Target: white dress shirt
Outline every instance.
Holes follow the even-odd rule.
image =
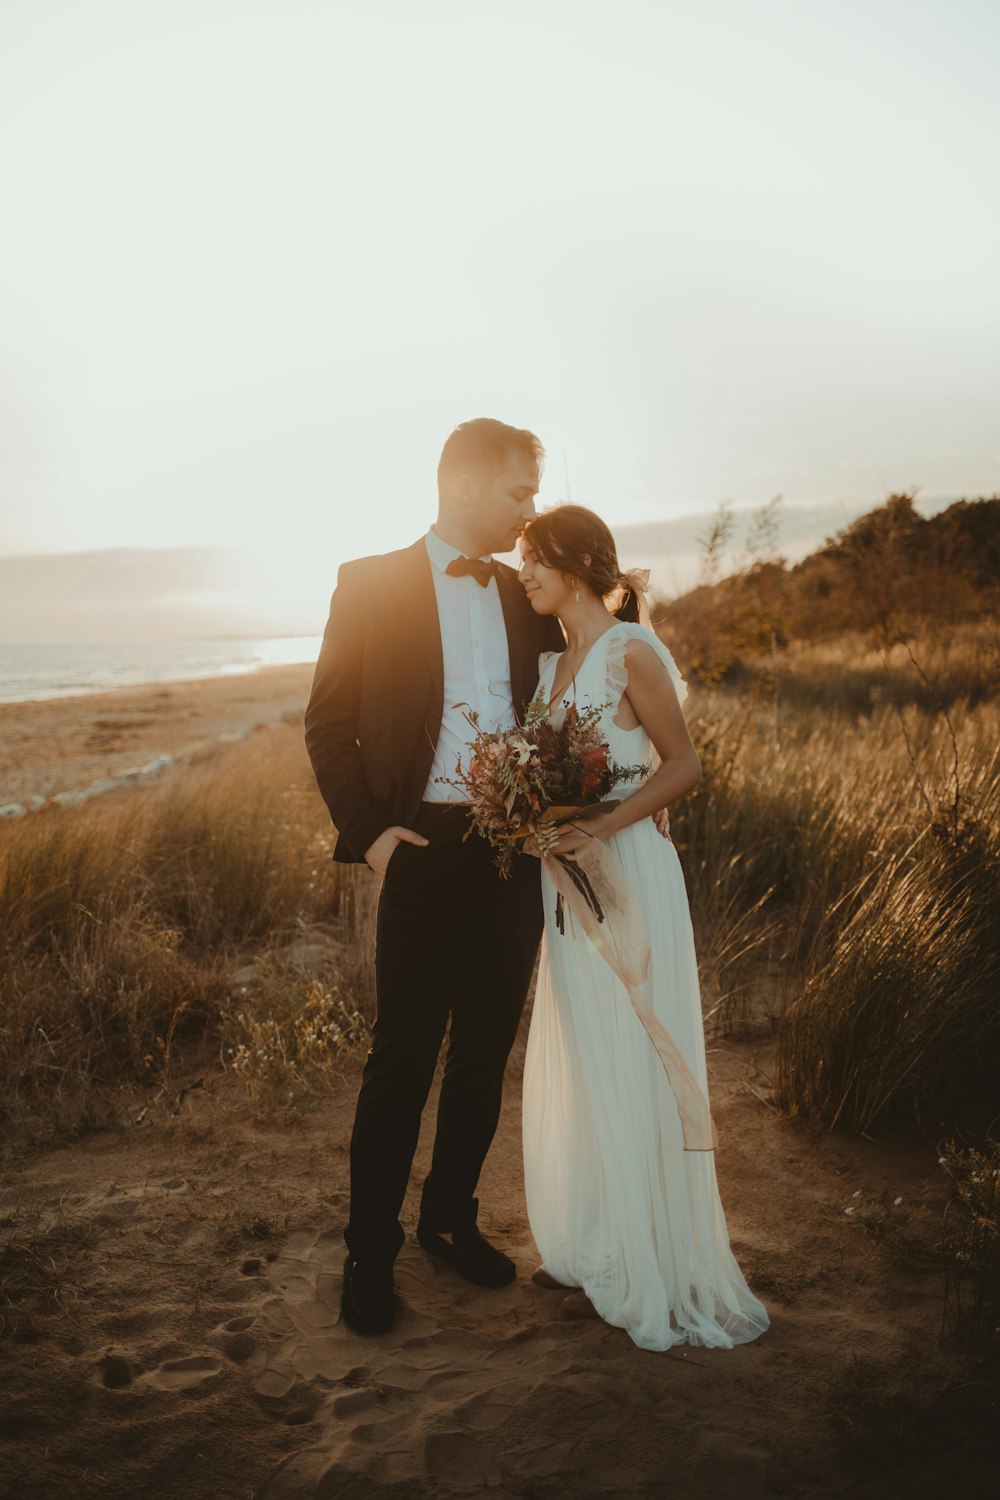
[[[473,732],[463,714],[470,709],[478,713],[480,727],[488,731],[515,727],[516,721],[513,705],[508,643],[501,601],[495,577],[484,587],[473,577],[447,575],[447,565],[464,554],[440,538],[432,527],[425,538],[432,569],[442,639],[444,674],[444,697],[441,727],[424,799],[433,802],[465,801],[462,790],[435,782],[438,776],[454,777],[458,759],[465,765]]]

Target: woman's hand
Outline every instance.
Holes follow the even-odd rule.
[[[613,814],[607,813],[562,825],[558,844],[553,852],[566,855],[577,853],[595,838],[604,839],[620,829],[613,822]],[[653,815],[653,821],[658,831],[666,840],[670,841],[669,809],[663,808]],[[538,854],[537,844],[528,851]],[[534,845],[534,839],[526,842]]]
[[[573,855],[593,844],[594,840],[608,838],[616,829],[613,813],[598,813],[588,818],[561,824],[557,843],[549,852],[560,855]]]
[[[661,836],[671,842],[670,827],[669,809],[665,806],[653,815],[653,822]]]

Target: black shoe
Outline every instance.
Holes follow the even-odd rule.
[[[348,1253],[345,1263],[341,1308],[343,1319],[356,1331],[363,1334],[378,1334],[387,1331],[395,1321],[395,1307],[392,1274],[392,1262],[367,1261],[359,1262]]]
[[[513,1261],[483,1238],[475,1226],[454,1233],[454,1244],[445,1239],[437,1232],[420,1222],[417,1227],[417,1239],[424,1249],[451,1262],[464,1277],[477,1285],[495,1289],[512,1283],[516,1278],[516,1267]]]

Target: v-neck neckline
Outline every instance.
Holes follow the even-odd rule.
[[[621,622],[617,622],[598,635],[584,654],[575,673],[571,676],[564,689],[558,696],[554,696],[547,701],[546,714],[551,714],[555,706],[561,702],[567,691],[574,686],[598,643],[608,634],[617,629]],[[558,653],[556,657],[556,664],[558,669],[559,656],[563,653]]]

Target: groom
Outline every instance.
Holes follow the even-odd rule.
[[[487,418],[460,424],[445,442],[438,467],[439,517],[424,537],[400,551],[347,563],[341,567],[306,714],[306,742],[319,787],[339,834],[334,859],[367,864],[383,881],[376,927],[377,1018],[357,1104],[351,1147],[351,1200],[342,1303],[343,1318],[360,1333],[382,1333],[394,1320],[392,1266],[404,1238],[399,1218],[427,1096],[446,1029],[450,1027],[431,1168],[423,1186],[417,1236],[425,1250],[449,1260],[470,1282],[497,1288],[515,1279],[515,1264],[478,1233],[475,1188],[498,1122],[503,1076],[533,969],[543,922],[538,865],[531,859],[515,860],[511,879],[499,879],[489,844],[468,832],[468,814],[456,790],[442,783],[467,755],[472,732],[465,715],[475,710],[483,730],[513,727],[537,686],[539,652],[565,646],[556,618],[535,615],[514,572],[490,555],[510,550],[533,511],[545,451],[534,434]]]

